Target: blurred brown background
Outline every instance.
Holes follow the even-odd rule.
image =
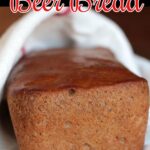
[[[150,59],[150,7],[146,7],[148,8],[144,8],[144,10],[140,13],[112,13],[114,12],[108,13],[102,13],[104,14],[112,19],[116,22],[122,27],[130,41],[136,53],[140,54],[141,55]],[[0,37],[2,34],[8,27],[12,23],[20,17],[23,15],[18,13],[16,14],[14,14],[10,12],[9,7],[5,8],[0,8]]]

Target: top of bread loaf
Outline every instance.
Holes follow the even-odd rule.
[[[9,85],[11,85],[9,90],[13,91],[28,90],[33,91],[56,90],[68,88],[90,88],[94,87],[111,85],[120,83],[125,82],[138,81],[143,79],[138,77],[129,71],[122,65],[118,63],[113,55],[110,51],[103,48],[91,49],[71,49],[59,49],[49,50],[38,52],[34,52],[30,53],[23,57],[15,67],[12,72],[9,81]]]

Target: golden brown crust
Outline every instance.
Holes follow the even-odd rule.
[[[132,74],[116,61],[113,55],[109,51],[102,49],[92,51],[96,56],[90,56],[91,52],[83,53],[80,50],[80,55],[71,50],[57,50],[54,52],[44,52],[34,53],[27,56],[22,60],[20,62],[13,71],[10,79],[7,94],[9,108],[12,120],[20,150],[142,150],[147,122],[148,110],[148,86],[146,81]],[[101,58],[97,58],[99,54]]]
[[[89,88],[108,85],[111,85],[124,82],[143,80],[130,72],[117,62],[111,52],[102,48],[97,49],[85,49],[87,50],[81,49],[77,50],[69,49],[59,49],[51,50],[43,52],[31,53],[24,57],[17,65],[14,69],[10,78],[9,85],[13,92],[15,91],[30,90],[28,91],[34,90],[32,91],[57,90],[67,88],[74,88],[72,87],[81,88]]]

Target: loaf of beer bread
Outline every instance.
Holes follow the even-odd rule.
[[[87,49],[75,49],[68,48],[64,49],[56,49],[29,53],[21,59],[13,69],[8,81],[7,90],[7,97],[10,113],[18,144],[20,150],[142,150],[144,142],[148,113],[148,86],[146,80],[135,75],[129,71],[121,64],[120,64],[109,50],[103,48]]]

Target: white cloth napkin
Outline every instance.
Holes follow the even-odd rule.
[[[84,13],[76,12],[78,13],[70,13],[67,15],[57,15],[53,8],[49,13],[42,11],[38,12],[31,12],[26,15],[12,25],[0,39],[0,96],[2,97],[3,93],[3,89],[6,82],[9,74],[12,68],[22,55],[31,51],[37,51],[40,49],[52,48],[61,47],[70,47],[85,48],[100,47],[98,46],[109,48],[115,55],[120,62],[130,70],[136,74],[143,77],[147,79],[150,86],[150,61],[143,58],[134,54],[131,46],[128,40],[122,30],[111,20],[100,14],[98,14],[92,11]],[[2,128],[2,123],[0,123],[0,150],[17,150],[16,140]],[[150,150],[150,134],[150,130],[148,127],[145,143],[145,150]],[[65,8],[61,14],[67,12],[69,8]]]

